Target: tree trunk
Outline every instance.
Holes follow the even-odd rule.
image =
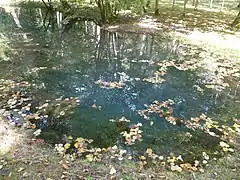
[[[193,0],[192,5],[193,6],[195,6],[195,1],[197,0]]]
[[[197,8],[199,1],[197,0],[195,0],[194,10],[195,10],[196,12]]]
[[[240,10],[237,16],[233,22],[232,22],[231,26],[234,27],[240,23]]]
[[[224,5],[225,1],[223,0],[222,0],[221,11],[224,9]]]
[[[159,15],[159,10],[158,6],[159,0],[155,0],[155,15]]]
[[[237,7],[239,12],[237,16],[233,22],[232,21],[231,27],[233,27],[239,24],[240,22],[240,1]]]
[[[175,0],[173,0],[172,7],[173,10],[175,5]]]
[[[95,0],[96,3],[99,9],[101,17],[101,21],[103,24],[107,23],[117,17],[118,11],[118,5],[116,1],[106,0]]]
[[[212,8],[212,6],[213,0],[210,0],[210,8]]]
[[[183,16],[185,16],[186,11],[186,7],[188,0],[184,0],[184,9]]]

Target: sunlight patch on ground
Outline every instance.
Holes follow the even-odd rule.
[[[2,5],[7,5],[11,3],[13,1],[9,0],[1,0],[0,3]]]
[[[158,19],[153,19],[148,17],[144,17],[146,18],[141,19],[139,23],[136,24],[142,28],[148,28],[158,30],[161,28],[162,24],[160,23],[154,22]]]
[[[119,28],[119,25],[114,25],[112,26],[108,26],[107,29],[109,30],[113,30]]]
[[[199,31],[194,31],[185,37],[189,38],[188,39],[194,42],[201,42],[208,43],[208,44],[216,46],[220,48],[224,48],[231,49],[240,50],[240,37],[238,37],[235,35],[226,35],[222,36],[219,34],[215,32],[211,32],[203,33]]]
[[[22,142],[22,135],[13,128],[7,123],[2,120],[0,120],[0,155],[3,155],[7,153],[12,149],[18,144]]]

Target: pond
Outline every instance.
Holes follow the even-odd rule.
[[[188,119],[199,116],[204,113],[213,118],[223,117],[218,121],[232,121],[231,117],[238,117],[238,113],[229,113],[232,108],[238,106],[238,87],[233,81],[230,87],[221,90],[217,89],[210,89],[205,87],[208,71],[202,67],[184,70],[172,66],[166,67],[163,63],[174,59],[179,62],[195,58],[201,59],[197,53],[191,57],[180,54],[186,49],[179,42],[165,36],[116,32],[107,32],[92,22],[63,20],[64,16],[60,13],[55,13],[56,22],[47,19],[44,24],[45,9],[34,9],[15,8],[1,11],[0,18],[2,39],[12,51],[7,54],[10,60],[1,62],[0,68],[2,78],[9,78],[17,80],[25,80],[38,85],[38,99],[46,100],[50,99],[76,97],[80,99],[80,104],[74,109],[74,113],[64,120],[68,123],[56,121],[49,121],[42,131],[41,137],[51,143],[60,143],[64,135],[69,135],[93,139],[96,146],[107,147],[119,143],[119,133],[111,119],[117,120],[124,117],[134,123],[143,123],[143,141],[134,147],[139,150],[150,147],[160,153],[167,153],[184,150],[184,133],[189,130],[185,127],[172,125],[162,117],[152,116],[149,122],[139,115],[139,110],[143,110],[154,101],[165,101],[169,99],[174,100],[173,110],[174,116],[183,119]],[[201,142],[193,138],[191,143],[199,145],[195,147],[202,147]],[[156,75],[157,70],[165,74]],[[211,140],[207,146],[211,146]],[[156,80],[157,75],[160,81]],[[151,82],[151,77],[155,79]],[[227,113],[229,118],[225,118]],[[232,92],[236,93],[230,96]]]

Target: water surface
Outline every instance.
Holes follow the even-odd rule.
[[[135,123],[141,122],[144,126],[143,130],[144,139],[139,148],[153,147],[160,152],[170,152],[180,148],[181,144],[178,139],[179,133],[186,132],[185,128],[171,125],[165,120],[157,116],[151,117],[154,123],[151,127],[148,122],[137,114],[138,110],[144,109],[145,104],[150,105],[154,100],[163,101],[169,99],[175,100],[174,115],[180,118],[187,119],[205,113],[210,116],[218,116],[226,113],[219,107],[231,107],[232,101],[226,102],[229,89],[221,91],[205,88],[200,76],[204,69],[182,71],[173,67],[169,67],[162,83],[152,83],[142,80],[153,76],[155,71],[161,68],[157,63],[167,60],[178,59],[182,61],[185,57],[180,54],[181,47],[172,40],[162,36],[114,32],[108,32],[91,22],[78,22],[64,21],[61,13],[55,13],[56,22],[49,21],[49,26],[44,25],[43,21],[46,11],[39,9],[24,9],[20,8],[0,13],[1,24],[1,31],[9,45],[14,51],[10,54],[11,62],[1,62],[1,74],[3,78],[24,79],[39,85],[40,89],[39,95],[44,99],[54,99],[60,97],[76,97],[80,98],[80,104],[75,110],[73,115],[67,119],[68,127],[58,122],[49,124],[43,131],[42,136],[51,142],[61,141],[62,134],[92,138],[96,145],[104,147],[115,144],[119,139],[119,134],[116,134],[116,127],[109,120],[125,117]],[[126,85],[121,88],[105,89],[94,83],[99,80],[103,80],[107,82],[122,82]],[[200,86],[203,91],[198,91]]]

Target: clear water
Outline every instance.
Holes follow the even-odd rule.
[[[105,146],[112,145],[117,142],[118,136],[116,129],[109,121],[109,119],[117,119],[123,116],[135,123],[140,122],[144,124],[144,140],[141,144],[140,148],[152,147],[162,151],[171,151],[180,148],[178,133],[185,132],[184,128],[173,126],[160,117],[153,117],[154,125],[150,127],[148,122],[137,114],[137,110],[143,109],[145,104],[149,105],[152,101],[172,99],[176,102],[174,106],[174,115],[183,118],[189,118],[205,113],[211,116],[220,116],[227,113],[228,109],[235,105],[233,101],[226,101],[229,89],[220,92],[215,90],[206,89],[200,80],[199,73],[204,69],[181,71],[171,66],[164,77],[165,82],[157,84],[148,83],[142,79],[153,76],[154,71],[160,68],[156,63],[166,60],[184,58],[178,54],[182,47],[173,51],[175,46],[172,40],[164,37],[141,34],[110,32],[104,30],[91,22],[58,23],[52,24],[47,28],[43,27],[42,21],[46,11],[39,9],[15,9],[17,20],[12,13],[2,11],[0,15],[1,31],[7,39],[10,46],[15,51],[10,54],[11,62],[1,62],[0,67],[2,78],[25,79],[41,85],[39,95],[46,99],[54,99],[61,96],[66,97],[79,97],[81,102],[70,119],[65,120],[69,122],[67,127],[56,122],[43,129],[43,137],[53,142],[60,141],[63,134],[71,134],[76,137],[80,136],[93,139],[98,146]],[[100,79],[107,81],[123,81],[126,85],[121,89],[105,89],[94,83]],[[203,87],[203,93],[197,90],[196,85]],[[92,108],[93,103],[102,109]],[[36,71],[32,68],[44,68]],[[58,18],[60,21],[62,16],[58,14]]]

